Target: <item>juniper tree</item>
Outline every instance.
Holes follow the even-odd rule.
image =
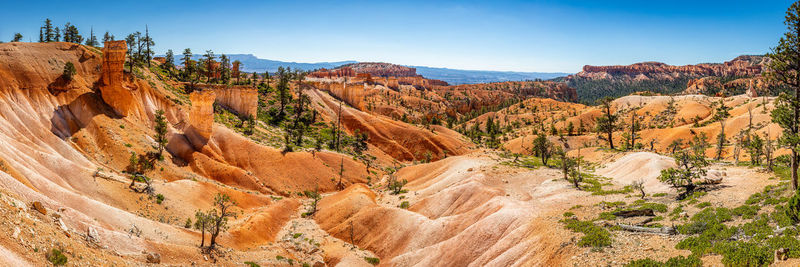
[[[209,222],[209,217],[206,213],[199,210],[195,212],[195,218],[194,229],[200,230],[201,232],[201,241],[200,248],[204,247],[205,243],[205,233],[208,228]]]
[[[683,199],[692,194],[698,187],[695,180],[698,180],[705,176],[708,163],[703,155],[695,153],[698,151],[692,151],[683,150],[676,152],[673,156],[677,167],[673,168],[669,168],[661,171],[659,178],[660,181],[670,184],[671,186],[680,190],[678,197],[679,200]]]
[[[795,2],[787,9],[784,23],[787,29],[777,46],[773,48],[767,56],[770,60],[767,67],[766,77],[792,89],[789,93],[781,93],[776,102],[772,114],[772,121],[780,125],[784,131],[778,143],[790,150],[791,154],[790,164],[791,170],[791,180],[793,189],[798,189],[798,145],[800,145],[800,128],[798,124],[800,120],[800,2]]]
[[[214,207],[208,214],[211,223],[210,240],[208,251],[213,251],[216,245],[216,239],[220,233],[228,229],[228,219],[237,217],[237,213],[230,210],[237,204],[227,194],[217,193],[213,202]]]
[[[21,41],[23,37],[21,33],[15,33],[13,38],[11,42],[19,42]]]

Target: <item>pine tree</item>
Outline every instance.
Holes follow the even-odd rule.
[[[136,35],[132,33],[128,35],[125,39],[128,48],[127,52],[128,56],[129,70],[132,72],[133,65],[135,61],[134,54],[134,50],[133,48],[136,42]]]
[[[154,53],[151,48],[151,47],[156,45],[153,40],[149,35],[149,29],[147,25],[146,24],[146,29],[145,36],[143,42],[144,42],[146,47],[144,53],[145,51],[145,55],[143,59],[146,60],[148,68],[151,66],[151,61],[154,54]]]
[[[191,61],[192,53],[190,48],[186,48],[182,54],[183,55],[181,63],[184,67],[184,72],[183,70],[184,75],[184,79],[188,79],[189,75],[190,77],[192,73],[191,64],[192,66]]]
[[[21,41],[23,37],[21,33],[16,33],[15,32],[14,37],[11,42],[19,42]]]
[[[168,130],[167,123],[165,116],[164,117],[165,112],[162,110],[157,110],[155,114],[154,125],[155,134],[153,137],[156,142],[156,146],[154,147],[157,151],[156,153],[159,159],[162,159],[162,151],[166,146],[168,141],[166,135]]]
[[[55,30],[54,41],[56,42],[60,42],[61,40],[61,29],[60,31],[59,27],[55,27],[55,28],[54,32]]]
[[[104,42],[114,41],[115,37],[107,31],[106,31],[103,37],[103,42],[106,43]]]
[[[172,75],[172,71],[174,68],[174,54],[172,50],[170,49],[167,50],[165,57],[165,62],[163,67],[168,71],[170,75]]]
[[[611,103],[613,99],[609,97],[607,97],[600,100],[602,115],[596,118],[596,132],[607,135],[604,138],[601,134],[601,138],[608,142],[610,148],[615,149],[613,141],[613,133],[617,126],[618,116],[611,111]]]
[[[766,56],[770,59],[765,76],[770,79],[778,82],[792,89],[790,94],[781,93],[776,102],[775,108],[772,112],[772,121],[780,125],[784,131],[778,143],[792,151],[790,160],[792,189],[798,189],[798,147],[800,143],[800,109],[800,78],[798,74],[800,70],[800,2],[794,2],[787,10],[784,23],[788,29],[780,40],[778,45]]]
[[[55,41],[55,36],[54,29],[52,23],[52,22],[48,17],[45,21],[45,25],[43,26],[44,30],[44,41],[47,42],[51,42]]]
[[[94,27],[90,28],[90,36],[86,39],[86,43],[84,43],[88,46],[92,46],[95,47],[99,46],[99,42],[98,42],[96,37],[93,33],[93,28]]]
[[[216,58],[212,50],[207,50],[205,55],[204,56],[205,60],[206,68],[207,83],[210,83],[214,71],[213,66],[214,59]]]

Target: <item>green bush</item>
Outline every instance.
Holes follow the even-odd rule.
[[[247,261],[243,263],[249,267],[260,267],[260,265],[254,262],[250,261]]]
[[[156,200],[157,204],[161,204],[164,201],[165,197],[161,194],[157,194],[156,196]]]
[[[789,200],[787,204],[786,205],[785,214],[795,223],[796,223],[800,222],[800,197],[796,192]]]
[[[48,261],[52,263],[53,265],[58,266],[64,265],[66,264],[68,260],[66,256],[61,252],[61,250],[53,248],[46,256]]]
[[[566,224],[566,228],[576,232],[584,233],[584,236],[579,240],[578,245],[584,247],[592,247],[599,248],[603,247],[610,246],[612,242],[611,235],[607,230],[599,226],[595,225],[590,221],[584,221],[569,219],[570,220],[565,220]]]
[[[68,81],[72,80],[73,77],[76,73],[76,69],[73,63],[71,62],[67,62],[64,67],[62,75]]]
[[[768,266],[774,261],[773,250],[768,247],[763,247],[753,242],[735,241],[733,242],[722,242],[714,246],[714,252],[723,255],[722,263],[727,266]]]
[[[364,257],[364,260],[370,264],[374,265],[378,265],[380,263],[380,259],[375,257]]]
[[[735,216],[737,216],[741,217],[745,219],[751,219],[755,217],[758,213],[760,206],[752,205],[745,205],[747,204],[740,206],[733,209],[732,211]]]
[[[659,203],[644,203],[638,206],[641,209],[651,209],[658,212],[667,212],[668,208],[667,205]]]
[[[697,257],[693,255],[687,256],[689,257],[679,256],[668,259],[666,262],[660,262],[649,258],[632,261],[625,265],[627,267],[697,267],[702,266],[702,261]]]

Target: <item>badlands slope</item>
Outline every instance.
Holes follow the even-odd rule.
[[[46,265],[45,253],[56,247],[65,253],[71,265],[145,265],[157,254],[162,265],[241,265],[248,260],[264,266],[286,266],[306,263],[313,266],[371,266],[366,259],[377,258],[385,266],[513,266],[618,265],[647,256],[660,260],[687,252],[674,249],[675,238],[615,232],[614,244],[603,252],[577,246],[580,235],[564,228],[560,222],[566,210],[583,219],[603,210],[602,202],[629,201],[631,193],[601,195],[574,189],[555,168],[522,166],[505,152],[477,148],[457,132],[435,124],[425,127],[399,121],[383,111],[346,103],[342,108],[342,126],[350,135],[357,131],[370,133],[368,152],[378,160],[371,169],[354,157],[327,150],[282,153],[281,149],[262,145],[207,117],[192,117],[214,103],[194,95],[193,101],[174,101],[188,97],[175,88],[179,83],[164,79],[146,69],[135,75],[125,72],[123,87],[131,93],[133,106],[126,117],[116,113],[112,103],[106,103],[98,84],[103,71],[101,50],[68,43],[0,43],[0,222],[0,230],[10,234],[0,236],[0,262],[6,266]],[[535,123],[556,121],[557,127],[582,121],[588,129],[599,112],[595,107],[534,98],[500,111],[486,114],[464,124],[479,123],[494,115],[502,124],[521,123],[503,137],[503,148],[525,154]],[[603,176],[606,189],[618,189],[643,176],[648,193],[666,193],[649,200],[668,204],[677,193],[654,179],[661,170],[672,165],[666,156],[645,151],[616,153],[586,147],[580,154]],[[167,154],[148,175],[154,179],[155,192],[165,197],[163,203],[128,189],[129,179],[123,172],[132,151],[141,154],[151,150],[154,112],[165,110],[169,124]],[[238,216],[230,221],[230,230],[220,235],[221,252],[214,260],[200,253],[200,232],[182,226],[198,210],[209,210],[214,193],[228,193],[237,203]],[[711,103],[720,99],[697,96],[674,97],[679,110],[670,127],[643,130],[643,140],[658,137],[657,152],[663,152],[671,139],[686,138],[699,131],[716,137],[717,123],[692,128],[687,119],[709,120]],[[765,186],[779,182],[754,169],[721,165],[713,167],[728,174],[723,188],[700,199],[720,206],[735,206]],[[732,137],[747,125],[751,106],[759,132],[779,133],[766,114],[773,99],[734,97],[722,99],[733,108],[725,133]],[[335,121],[341,96],[319,85],[304,90],[325,122]],[[617,111],[639,106],[638,114],[645,116],[662,113],[670,97],[628,96],[614,101]],[[315,216],[301,216],[313,203],[297,193],[317,188],[323,196]],[[574,148],[598,143],[595,135],[567,136]],[[74,62],[78,73],[70,83],[59,79],[65,62]],[[405,193],[391,194],[386,185],[392,180],[406,180]],[[418,165],[426,152],[432,153],[432,162]],[[212,130],[207,136],[197,135],[200,125]],[[344,189],[336,186],[342,164]],[[33,202],[41,202],[46,214],[32,208]],[[376,88],[376,94],[390,95],[386,88]]]

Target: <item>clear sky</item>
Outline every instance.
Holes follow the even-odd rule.
[[[16,31],[36,42],[39,29],[45,18],[51,18],[58,27],[69,21],[78,26],[83,35],[87,36],[91,26],[100,39],[105,31],[110,31],[119,39],[134,31],[144,31],[146,23],[155,41],[158,54],[172,48],[177,54],[188,47],[197,53],[210,49],[217,53],[245,53],[268,59],[303,62],[338,61],[346,60],[391,62],[399,64],[466,69],[555,72],[579,72],[583,65],[629,64],[644,61],[658,61],[676,65],[726,61],[742,54],[763,54],[776,44],[785,28],[782,22],[790,0],[728,1],[642,0],[630,1],[428,1],[223,1],[53,1],[5,1],[0,6],[0,39],[8,42]]]

